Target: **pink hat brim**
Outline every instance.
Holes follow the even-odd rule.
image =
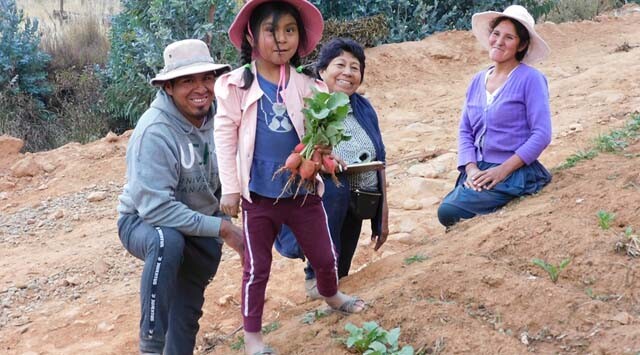
[[[304,57],[310,54],[315,48],[322,37],[324,26],[322,14],[314,5],[307,1],[303,0],[250,0],[242,7],[236,16],[228,31],[229,37],[233,45],[240,51],[247,24],[254,9],[261,4],[271,2],[282,2],[290,4],[296,8],[300,14],[303,23],[297,25],[304,26],[307,37],[307,42],[305,45],[301,44],[298,50],[299,57]]]

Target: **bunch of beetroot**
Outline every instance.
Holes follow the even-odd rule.
[[[326,93],[314,90],[314,94],[309,98],[305,98],[305,107],[302,111],[305,116],[305,134],[300,142],[286,160],[285,165],[274,174],[279,174],[286,171],[290,172],[290,176],[283,190],[283,194],[298,180],[295,196],[303,186],[308,192],[315,192],[315,176],[323,167],[323,171],[332,175],[332,180],[339,186],[339,182],[335,175],[339,165],[331,155],[323,155],[316,147],[330,148],[336,146],[339,142],[348,140],[352,137],[345,134],[344,120],[349,112],[349,97],[342,92]]]

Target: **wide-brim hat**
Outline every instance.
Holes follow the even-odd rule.
[[[210,53],[207,45],[203,41],[195,39],[186,39],[169,44],[164,51],[164,68],[150,82],[151,85],[160,86],[166,81],[183,76],[208,72],[213,72],[218,76],[232,69],[229,65],[215,63]]]
[[[542,60],[550,53],[550,49],[546,42],[540,36],[535,30],[535,20],[525,8],[519,5],[511,5],[502,12],[491,11],[478,13],[472,16],[472,32],[483,47],[488,50],[490,49],[489,41],[489,37],[491,30],[490,26],[493,20],[499,17],[507,17],[515,20],[522,24],[527,30],[530,37],[528,49],[526,54],[521,61],[528,64],[533,64]]]
[[[313,4],[305,0],[249,0],[240,10],[236,16],[228,31],[229,37],[233,45],[240,51],[244,35],[252,13],[260,4],[271,2],[282,2],[290,4],[297,9],[301,17],[303,23],[297,25],[305,29],[307,41],[306,45],[301,43],[298,49],[298,53],[300,57],[305,57],[313,51],[322,37],[324,26],[322,14]]]

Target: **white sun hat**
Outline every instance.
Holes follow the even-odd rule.
[[[507,17],[516,20],[526,28],[530,37],[528,49],[526,54],[521,61],[528,64],[533,64],[542,60],[550,53],[550,48],[542,38],[535,32],[535,20],[525,8],[519,5],[511,5],[502,12],[488,11],[474,14],[472,18],[472,31],[479,42],[485,49],[489,50],[489,37],[491,30],[490,26],[493,20],[499,17]]]
[[[161,86],[164,82],[178,77],[207,72],[213,72],[218,76],[232,69],[228,64],[216,64],[211,56],[207,45],[203,41],[195,39],[186,39],[169,44],[164,51],[164,68],[150,81],[150,85]]]

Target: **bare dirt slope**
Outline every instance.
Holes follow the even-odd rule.
[[[387,150],[392,234],[381,252],[373,253],[364,232],[353,266],[354,272],[343,282],[343,288],[368,300],[371,306],[364,314],[346,317],[335,313],[307,325],[300,322],[306,313],[323,307],[320,302],[307,302],[303,290],[302,262],[275,257],[263,324],[275,324],[266,339],[283,354],[346,354],[340,342],[346,322],[377,321],[386,328],[402,327],[401,342],[430,353],[539,354],[635,354],[640,351],[640,286],[638,260],[613,251],[614,243],[627,227],[639,228],[640,144],[633,144],[622,154],[604,154],[555,174],[553,183],[537,196],[515,202],[496,214],[467,221],[445,235],[435,216],[437,204],[455,181],[456,129],[466,87],[473,74],[489,62],[469,32],[453,31],[432,36],[422,41],[381,46],[367,51],[368,61],[364,90],[379,112]],[[0,354],[136,354],[139,276],[142,263],[125,253],[117,238],[115,205],[123,182],[126,134],[85,145],[71,144],[53,151],[29,155],[0,153]],[[623,125],[634,111],[640,110],[640,7],[630,7],[623,11],[588,22],[542,25],[538,28],[553,50],[551,57],[539,66],[550,81],[555,139],[540,160],[549,167],[557,166],[571,154],[590,147],[594,136]],[[242,267],[226,247],[222,265],[207,294],[197,353],[231,354],[241,320],[238,305]],[[543,270],[531,264],[532,258],[540,258],[556,264],[566,257],[573,261],[554,284]],[[600,209],[615,213],[615,221],[607,232],[599,228],[596,214]],[[11,168],[18,162],[34,176],[17,177]],[[423,260],[407,265],[406,258]]]

